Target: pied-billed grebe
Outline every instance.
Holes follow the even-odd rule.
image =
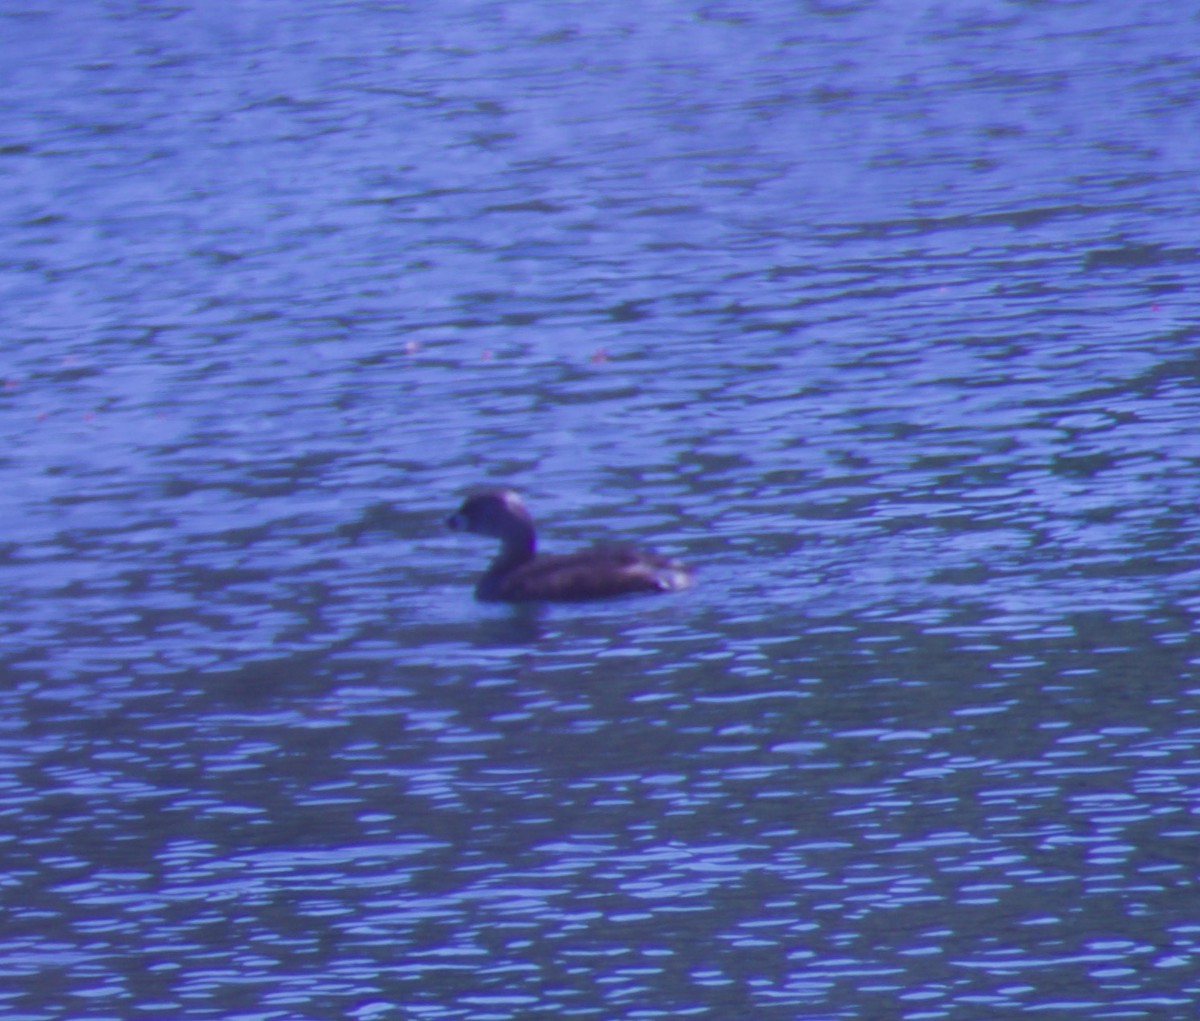
[[[572,601],[609,597],[631,593],[673,592],[687,587],[693,582],[690,568],[655,553],[624,546],[598,546],[567,555],[537,555],[534,523],[519,495],[509,488],[476,490],[446,522],[451,529],[471,532],[500,540],[501,549],[475,587],[476,598],[486,601]]]

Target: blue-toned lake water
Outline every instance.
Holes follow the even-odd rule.
[[[225,4],[32,0],[0,10],[0,295],[0,507],[0,1014],[8,1021],[169,1019],[471,1021],[534,1019],[1148,1019],[1191,1017],[1200,994],[1200,131],[1200,22],[1187,5],[1144,2],[538,3],[241,0]],[[467,488],[491,481],[525,493],[549,550],[627,538],[697,564],[699,586],[679,596],[524,610],[476,604],[470,590],[491,549],[441,525]]]

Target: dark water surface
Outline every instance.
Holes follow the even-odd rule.
[[[1200,486],[1200,230],[1200,23],[1185,3],[561,3],[43,3],[0,11],[0,216],[4,225],[0,580],[0,1015],[8,1021],[59,1019],[861,1019],[1191,1017],[1200,994]],[[516,612],[471,601],[487,545],[440,528],[466,487],[490,479],[526,492],[551,548],[622,535],[698,563],[702,584],[684,596]]]

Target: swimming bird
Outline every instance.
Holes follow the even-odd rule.
[[[566,555],[537,554],[534,523],[521,497],[510,488],[491,488],[474,491],[445,522],[450,529],[470,532],[500,540],[501,548],[475,586],[475,598],[484,601],[578,601],[636,593],[674,592],[692,585],[693,573],[687,566],[653,552],[626,546],[596,546]]]

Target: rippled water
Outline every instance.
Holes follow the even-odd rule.
[[[1184,6],[1144,3],[531,4],[89,3],[0,11],[4,346],[0,353],[5,532],[0,550],[1,1013],[7,1018],[494,1019],[1184,1017],[1200,995],[1197,439],[1197,22]],[[515,611],[471,601],[487,545],[441,530],[464,488],[490,479],[525,491],[551,549],[619,535],[698,563],[701,585],[682,597]]]

